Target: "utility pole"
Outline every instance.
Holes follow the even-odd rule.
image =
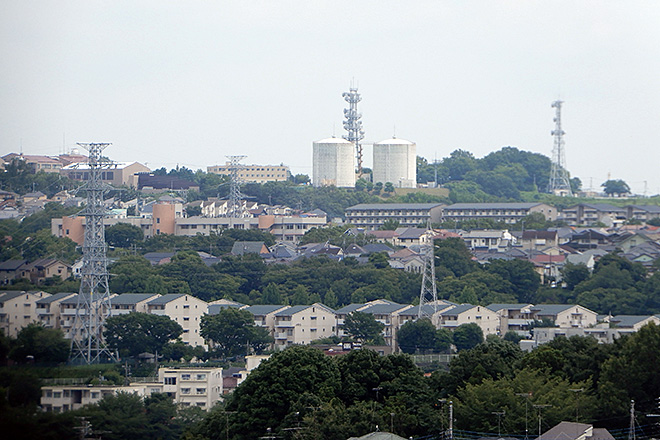
[[[501,439],[501,418],[505,415],[505,411],[496,411],[491,413],[491,414],[496,415],[498,418],[498,439]]]
[[[528,407],[529,399],[532,394],[531,392],[527,393],[516,393],[516,395],[521,397],[525,397],[525,440],[529,440],[528,433]]]
[[[542,409],[545,408],[552,407],[552,405],[548,404],[536,404],[538,405],[533,405],[533,407],[538,409],[538,436],[540,437],[542,433]]]
[[[631,399],[630,404],[630,420],[629,429],[628,440],[635,440],[635,401]]]
[[[447,433],[447,440],[453,440],[453,401],[451,400],[443,399],[439,399],[440,403],[444,403],[448,402],[449,404],[449,427]]]
[[[580,389],[569,389],[569,391],[574,392],[576,397],[576,417],[575,421],[579,423],[579,393],[583,392],[585,390],[582,388],[578,388]]]

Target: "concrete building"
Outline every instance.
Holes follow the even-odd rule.
[[[15,160],[23,161],[31,172],[34,173],[41,171],[49,173],[59,173],[62,167],[62,163],[57,158],[41,155],[27,155],[15,153],[11,153],[1,157],[5,162],[9,163]]]
[[[334,137],[313,142],[313,163],[312,182],[315,187],[326,186],[347,187],[352,189],[355,185],[356,176],[355,169],[355,157],[356,153],[354,144],[344,139]]]
[[[165,393],[172,398],[175,403],[184,407],[193,406],[208,410],[219,401],[223,393],[222,384],[222,368],[159,368],[157,378],[150,382],[136,382],[127,386],[105,385],[98,385],[92,386],[87,384],[73,385],[48,385],[42,386],[41,409],[46,412],[53,412],[57,413],[79,409],[85,405],[98,403],[103,397],[120,393],[136,394],[141,397],[146,397],[155,393]]]
[[[149,168],[137,162],[112,162],[112,164],[101,172],[101,180],[104,182],[114,186],[128,186],[136,189],[138,185],[138,173],[150,173]],[[88,163],[73,163],[60,169],[60,174],[74,180],[87,180],[90,168]]]
[[[206,346],[205,342],[200,333],[200,329],[201,317],[208,312],[208,306],[206,302],[191,295],[183,294],[166,294],[155,298],[147,303],[147,307],[148,313],[165,316],[180,324],[183,329],[182,340],[186,345],[197,346]]]
[[[241,165],[237,175],[243,182],[254,183],[279,182],[288,180],[291,175],[289,167],[282,164],[278,165]],[[223,165],[207,166],[207,172],[209,173],[229,176],[231,173],[230,161]]]
[[[49,297],[51,294],[41,291],[7,291],[0,294],[0,329],[4,332],[5,336],[9,336],[15,338],[21,329],[31,323],[40,321],[37,312],[37,302],[41,299]]]
[[[488,219],[499,222],[510,224],[516,223],[524,219],[528,215],[532,213],[540,213],[544,215],[547,220],[553,221],[557,219],[558,211],[555,207],[542,203],[459,203],[447,206],[443,209],[443,219],[446,221],[454,221],[458,222],[463,220],[482,219]]]
[[[504,336],[507,332],[512,331],[522,336],[528,336],[530,326],[534,321],[532,309],[534,306],[531,304],[491,304],[486,307],[497,314],[499,321],[499,333]]]
[[[498,334],[499,330],[499,319],[496,313],[484,306],[476,306],[469,304],[463,304],[448,308],[440,312],[438,316],[438,326],[454,330],[459,326],[463,324],[476,323],[480,328],[485,336],[492,334]]]
[[[36,311],[39,322],[43,324],[47,328],[61,328],[61,302],[75,296],[77,293],[65,292],[54,294],[38,300],[36,303]]]
[[[399,227],[416,227],[421,225],[425,226],[429,220],[433,223],[438,223],[442,220],[443,204],[435,203],[424,203],[420,204],[412,203],[396,203],[384,204],[360,204],[352,206],[345,210],[346,222],[369,231],[379,229],[388,220],[399,222]]]
[[[116,316],[126,314],[133,312],[142,313],[148,313],[149,311],[148,303],[161,296],[158,294],[153,294],[149,293],[145,294],[125,293],[126,294],[121,294],[112,298],[111,303],[111,316]]]
[[[592,226],[596,223],[602,223],[608,227],[619,226],[625,222],[627,213],[627,209],[607,204],[598,204],[582,203],[562,210],[559,219],[564,221],[571,226]]]
[[[468,249],[475,251],[503,251],[514,245],[514,237],[506,230],[478,230],[476,229],[460,234]]]
[[[394,138],[378,142],[373,144],[373,183],[379,182],[383,184],[390,183],[399,188],[416,188],[416,144],[406,140]]]
[[[320,303],[316,303],[312,305],[293,306],[274,314],[274,329],[275,347],[278,349],[283,349],[291,345],[307,345],[312,341],[317,339],[329,337],[335,334],[336,327],[335,311]]]

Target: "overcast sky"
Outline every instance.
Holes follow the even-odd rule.
[[[609,177],[625,179],[636,193],[660,194],[660,1],[648,1],[412,1],[248,1],[65,1],[1,0],[0,11],[0,153],[17,152],[54,155],[73,148],[76,142],[112,142],[106,154],[116,161],[139,161],[153,168],[183,166],[197,169],[224,162],[227,155],[247,154],[244,164],[288,164],[294,173],[312,174],[312,141],[343,134],[343,94],[354,81],[360,88],[365,141],[376,142],[395,135],[417,143],[418,153],[431,161],[461,147],[480,157],[507,145],[552,156],[553,100],[565,100],[563,111],[567,166],[572,175],[582,178],[584,187],[597,187]],[[370,164],[371,147],[365,147],[366,162]]]

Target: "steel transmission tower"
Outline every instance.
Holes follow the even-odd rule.
[[[363,151],[360,142],[364,137],[364,132],[362,129],[362,121],[360,120],[362,116],[357,109],[357,104],[362,100],[357,88],[351,87],[349,92],[345,92],[341,95],[349,104],[349,108],[344,109],[344,113],[345,121],[343,122],[343,126],[347,133],[343,138],[355,144],[357,159],[357,171],[358,175],[362,175]]]
[[[101,156],[102,151],[110,144],[104,143],[77,144],[89,151],[89,170],[87,182],[82,187],[87,193],[86,206],[82,212],[85,217],[85,225],[83,251],[83,264],[81,270],[81,282],[72,332],[72,337],[70,359],[71,363],[82,362],[89,364],[118,360],[115,355],[106,345],[103,336],[104,323],[111,311],[111,304],[108,280],[104,219],[106,212],[103,201],[103,197],[109,186],[102,182],[101,172],[111,166],[111,162]]]
[[[424,262],[424,269],[420,297],[418,313],[418,319],[425,318],[431,319],[437,310],[437,295],[435,273],[434,238],[434,234],[429,221],[426,234],[429,242],[422,246],[422,250]]]
[[[227,217],[232,218],[243,218],[247,216],[247,212],[242,201],[244,197],[242,193],[240,192],[241,180],[239,176],[239,171],[244,168],[240,163],[240,161],[248,156],[238,155],[236,156],[226,156],[230,161],[230,165],[229,169],[230,173],[230,188],[229,199],[227,209]]]
[[[554,144],[552,154],[552,158],[551,171],[549,185],[549,192],[557,195],[566,196],[572,196],[570,182],[566,165],[565,153],[563,135],[566,133],[562,130],[561,123],[561,109],[563,102],[558,100],[552,103],[551,107],[555,108],[555,115],[554,119],[555,124],[555,128],[551,133],[554,138]]]

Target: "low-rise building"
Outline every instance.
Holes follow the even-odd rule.
[[[67,299],[74,297],[77,294],[69,292],[61,292],[39,299],[36,303],[36,311],[39,322],[43,324],[47,328],[61,328],[61,302]]]
[[[461,234],[463,240],[468,248],[473,251],[503,251],[511,247],[514,243],[514,239],[508,230],[479,230],[475,229]]]
[[[393,203],[387,204],[361,204],[355,205],[346,209],[345,214],[347,223],[369,230],[377,230],[387,221],[398,222],[399,226],[404,227],[416,227],[420,225],[426,225],[429,220],[432,223],[439,223],[442,218],[444,205],[437,203]]]
[[[560,328],[572,328],[570,327],[584,328],[592,326],[597,323],[597,313],[578,305],[546,304],[548,305],[537,305],[531,308],[531,311],[535,320],[541,321],[545,319],[554,323],[554,325]]]
[[[608,204],[601,204],[581,203],[562,210],[559,219],[566,222],[569,226],[592,226],[597,223],[601,223],[609,227],[621,225],[625,222],[627,213],[626,209]]]
[[[291,175],[289,167],[282,164],[278,165],[244,165],[240,164],[238,171],[238,176],[242,181],[250,183],[261,183],[270,182],[287,181]],[[207,173],[216,174],[230,176],[232,171],[232,166],[229,161],[224,165],[216,165],[207,167]]]
[[[148,303],[151,301],[161,296],[160,295],[151,293],[143,294],[126,293],[113,297],[111,300],[111,316],[116,316],[126,314],[133,312],[142,313],[149,313]]]
[[[336,330],[336,320],[334,310],[320,303],[316,303],[311,305],[305,305],[293,306],[281,311],[275,313],[274,318],[275,347],[278,349],[283,349],[291,345],[307,345],[312,341],[317,339],[326,338],[334,335]]]
[[[553,221],[557,219],[558,212],[556,207],[542,203],[458,203],[444,207],[443,212],[443,217],[444,221],[452,221],[459,222],[464,220],[487,219],[508,224],[512,224],[520,222],[527,216],[533,213],[540,213],[544,215],[546,220]]]
[[[0,328],[6,336],[15,338],[21,329],[31,323],[40,321],[37,312],[37,302],[41,299],[49,297],[51,294],[41,291],[8,291],[0,293]]]
[[[133,188],[137,188],[138,182],[138,175],[141,173],[150,173],[149,168],[137,162],[112,162],[107,168],[102,169],[100,178],[104,182],[114,186],[128,186]],[[73,163],[61,168],[60,174],[74,180],[88,180],[90,167],[89,163]]]
[[[158,315],[166,316],[181,325],[183,332],[181,336],[182,341],[187,345],[196,346],[205,346],[205,342],[200,332],[201,317],[208,312],[208,304],[204,301],[191,295],[185,294],[166,294],[155,298],[147,302],[147,313]]]
[[[476,306],[469,304],[463,304],[448,308],[440,312],[438,316],[438,326],[455,330],[459,325],[474,323],[480,327],[484,335],[498,334],[499,330],[499,317],[495,312],[484,306]]]

